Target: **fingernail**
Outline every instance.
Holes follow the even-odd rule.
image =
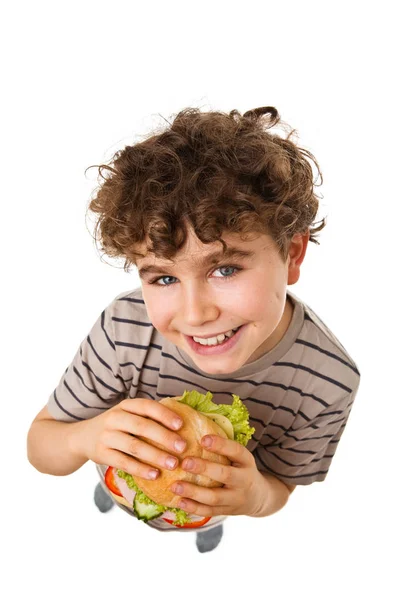
[[[194,465],[194,461],[191,459],[187,459],[184,464],[183,467],[185,469],[192,469]]]
[[[177,459],[172,457],[168,457],[170,458],[167,458],[165,462],[166,462],[166,466],[170,469],[176,468],[175,467],[177,463]]]
[[[178,507],[183,509],[186,508],[187,504],[185,501],[181,500],[178,504]]]
[[[159,473],[157,470],[150,470],[148,474],[150,479],[156,479]]]
[[[212,438],[209,436],[205,436],[202,440],[202,442],[203,446],[208,447],[210,447],[212,443]]]
[[[186,443],[182,440],[178,441],[176,441],[174,445],[175,449],[179,452],[181,452],[185,449]]]
[[[174,419],[172,423],[173,428],[175,429],[179,429],[182,425],[182,421],[179,419]]]
[[[176,494],[182,494],[183,490],[183,486],[180,484],[175,484],[173,490]]]

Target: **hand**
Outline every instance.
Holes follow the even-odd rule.
[[[246,448],[237,442],[217,436],[206,435],[201,441],[202,445],[212,452],[226,456],[232,462],[230,466],[219,464],[196,457],[191,458],[186,457],[182,464],[182,468],[190,473],[203,474],[225,485],[221,488],[208,488],[182,481],[176,481],[171,486],[171,490],[182,498],[175,506],[183,509],[189,513],[204,516],[229,515],[240,515],[257,516],[266,501],[267,488],[266,481],[258,470],[253,456]],[[209,440],[211,445],[206,445]],[[191,460],[192,466],[188,467]]]
[[[155,479],[160,473],[155,467],[172,470],[177,466],[178,462],[176,455],[184,450],[186,443],[181,436],[174,432],[182,426],[182,419],[170,409],[156,401],[140,398],[129,398],[96,417],[80,422],[73,445],[77,453],[96,463],[111,466],[146,479]],[[173,455],[151,444],[158,444],[170,450]],[[149,442],[138,438],[148,438]]]

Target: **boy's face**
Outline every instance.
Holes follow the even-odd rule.
[[[223,246],[218,242],[204,245],[190,229],[185,247],[171,261],[159,258],[150,252],[137,261],[144,299],[151,322],[160,333],[190,356],[199,369],[210,374],[232,373],[247,363],[254,361],[270,350],[280,341],[289,325],[292,312],[291,304],[286,299],[286,286],[298,280],[300,266],[304,257],[309,235],[295,235],[291,243],[287,260],[283,259],[271,237],[264,234],[254,234],[245,241],[237,234],[228,233],[222,237],[228,246],[228,254],[223,255]],[[207,339],[207,345],[200,343],[198,338]],[[221,334],[228,334],[223,339]]]

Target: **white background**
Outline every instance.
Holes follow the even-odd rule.
[[[398,297],[395,291],[399,273],[397,246],[399,190],[398,46],[394,2],[173,2],[114,2],[12,2],[3,7],[0,36],[2,63],[1,130],[2,383],[1,448],[3,459],[1,530],[6,598],[32,597],[46,599],[138,597],[176,598],[189,597],[324,599],[373,597],[398,598],[398,482],[399,472]],[[286,508],[265,520],[238,517],[227,520],[224,542],[211,554],[199,555],[192,535],[156,533],[116,509],[105,515],[96,511],[91,498],[98,477],[92,463],[67,478],[39,474],[26,459],[26,437],[31,421],[46,402],[79,345],[105,306],[119,293],[138,286],[137,277],[100,260],[85,221],[86,206],[95,187],[95,168],[84,174],[86,167],[109,160],[114,152],[142,136],[186,106],[240,112],[268,104],[276,107],[283,119],[298,131],[300,144],[315,154],[323,174],[321,215],[329,218],[319,246],[310,245],[299,284],[291,288],[325,320],[356,361],[363,377],[354,408],[326,481],[297,489]]]

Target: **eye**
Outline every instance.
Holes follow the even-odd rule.
[[[222,266],[217,268],[214,272],[215,273],[219,270],[222,276],[218,277],[221,278],[227,279],[236,275],[241,269],[241,267],[232,265],[228,266]]]
[[[150,284],[153,284],[166,287],[171,285],[176,282],[174,281],[169,281],[172,280],[176,280],[176,278],[172,276],[163,276],[150,281]]]

